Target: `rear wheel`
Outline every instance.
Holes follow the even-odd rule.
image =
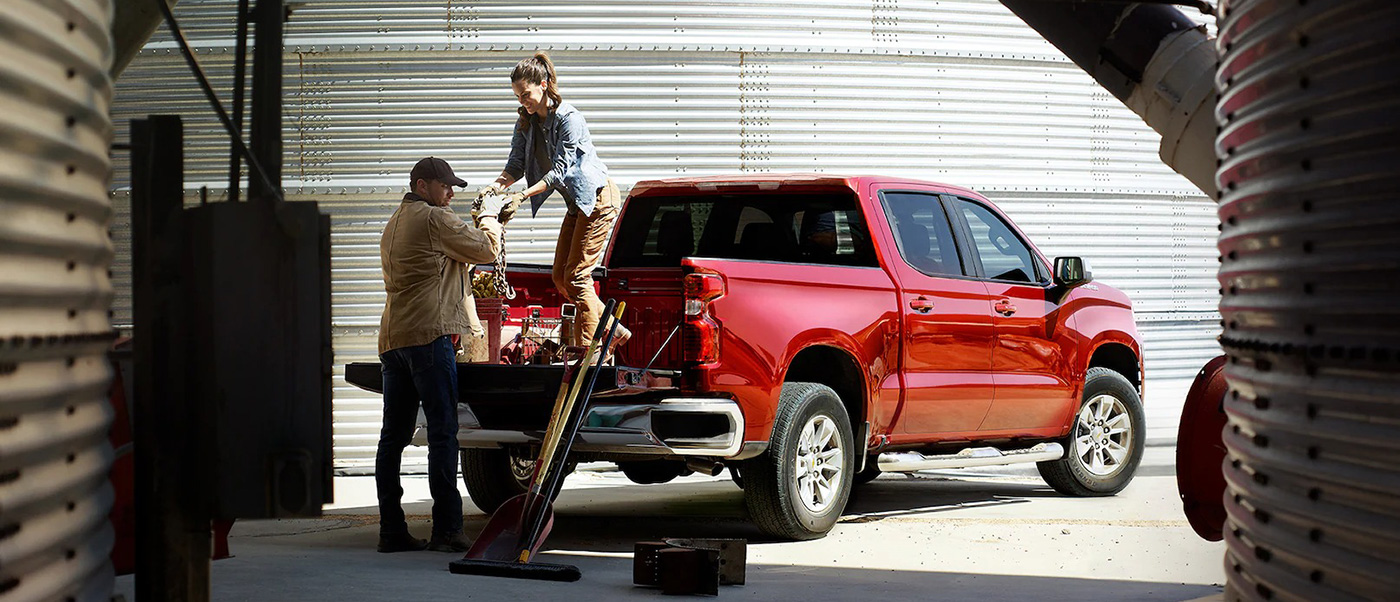
[[[744,462],[741,470],[746,502],[750,515],[759,528],[767,534],[786,539],[812,539],[824,536],[834,525],[846,506],[851,491],[854,445],[848,415],[838,395],[826,385],[794,382],[784,384],[770,445],[764,454]]]
[[[512,497],[527,492],[534,471],[535,459],[516,449],[461,449],[462,478],[472,502],[479,508],[488,514],[494,513],[499,506]]]
[[[1137,390],[1124,376],[1107,368],[1095,367],[1087,371],[1082,403],[1069,437],[1064,441],[1066,456],[1059,460],[1037,463],[1039,472],[1048,484],[1060,493],[1076,496],[1104,496],[1116,494],[1131,481],[1142,457],[1145,439],[1144,414]]]

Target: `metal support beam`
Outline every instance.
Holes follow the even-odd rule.
[[[236,133],[236,137],[241,138],[243,132],[244,104],[246,77],[247,40],[249,17],[249,0],[239,0],[238,4],[236,25],[235,60],[233,78],[233,103],[231,119]],[[241,183],[241,168],[239,143],[236,139],[231,141],[228,198],[230,202],[239,202]]]
[[[207,478],[199,468],[200,425],[207,424],[199,404],[190,401],[186,386],[186,325],[182,302],[184,245],[182,124],[179,116],[155,116],[131,122],[132,217],[135,384],[132,403],[135,425],[136,599],[206,601],[210,595],[210,570],[211,538]]]
[[[262,185],[261,189],[277,192],[272,198],[277,202],[281,202],[281,190],[280,181],[267,172],[248,145],[243,144],[241,129],[241,124],[235,125],[216,95],[195,54],[172,11],[157,1],[156,6],[160,7],[169,28],[201,89],[230,136],[235,151],[240,153],[248,163],[251,174]],[[277,133],[277,144],[280,157],[280,129]],[[278,106],[273,109],[280,114],[280,97]],[[277,175],[280,175],[280,165],[278,165]],[[277,83],[280,90],[280,74]],[[279,35],[277,45],[281,44]],[[280,66],[280,54],[277,60]]]
[[[249,199],[271,202],[281,198],[282,138],[282,101],[283,27],[286,17],[283,0],[258,0],[253,12],[253,21],[255,25],[253,79],[251,106],[250,143],[253,156],[266,172],[268,179],[278,189],[270,190],[267,183],[256,180],[250,181]]]

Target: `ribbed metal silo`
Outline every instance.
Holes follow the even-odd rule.
[[[1227,600],[1394,600],[1400,592],[1400,303],[1400,246],[1396,245],[1400,216],[1398,164],[1400,160],[1400,6],[1384,1],[1233,0],[1222,4],[1217,116],[1221,222],[1223,346],[1229,351],[1225,475]]]
[[[114,539],[108,516],[114,498],[107,477],[114,454],[106,436],[113,414],[106,395],[112,375],[104,352],[113,339],[108,314],[113,291],[108,274],[112,251],[106,228],[112,213],[108,198],[110,125],[111,4],[103,0],[12,0],[0,4],[0,601],[107,600],[113,585],[113,569],[108,557]]]

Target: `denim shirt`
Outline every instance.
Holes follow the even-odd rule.
[[[607,166],[600,160],[592,143],[585,119],[580,112],[568,103],[562,103],[550,112],[543,125],[545,140],[537,140],[531,121],[539,118],[532,115],[517,121],[513,135],[511,151],[504,171],[517,180],[523,176],[530,187],[542,179],[549,188],[530,198],[532,215],[536,214],[552,191],[558,190],[571,211],[577,210],[588,216],[593,211],[598,190],[607,184]],[[538,165],[534,158],[536,144],[545,144],[552,161],[550,165]]]

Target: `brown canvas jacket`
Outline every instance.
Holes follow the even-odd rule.
[[[381,263],[387,298],[380,326],[378,350],[381,354],[389,350],[426,344],[445,334],[483,333],[475,311],[475,304],[471,294],[469,270],[471,265],[493,261],[501,249],[501,225],[494,216],[483,218],[479,227],[463,221],[448,207],[432,206],[413,193],[409,193],[390,219],[381,238]]]

